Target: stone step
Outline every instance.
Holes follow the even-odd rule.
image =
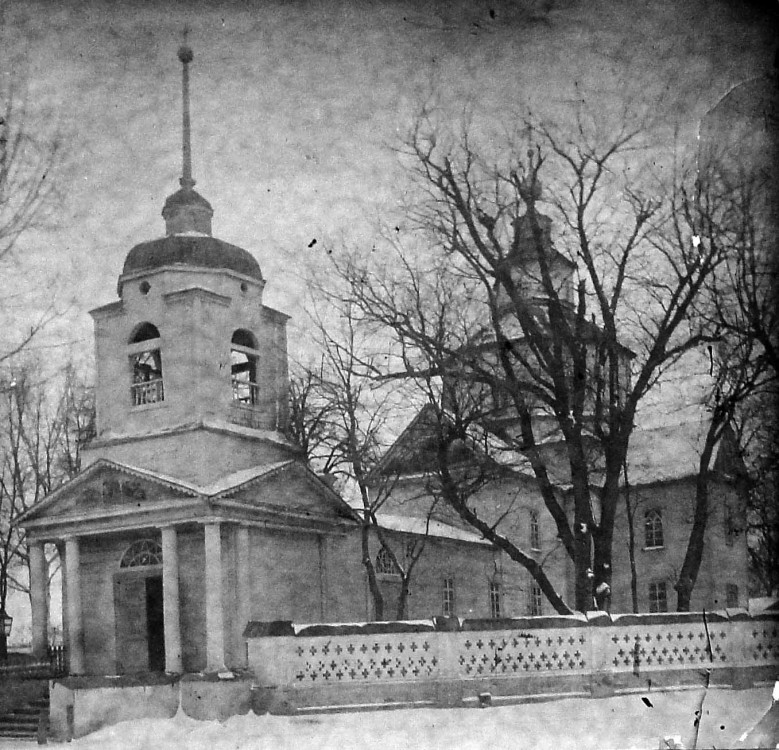
[[[48,713],[49,707],[49,699],[47,695],[27,703],[0,717],[0,738],[7,739],[36,739],[38,734],[39,721],[42,714]]]
[[[14,715],[19,715],[38,716],[44,707],[39,707],[29,705],[21,707],[15,708],[11,713]]]
[[[25,724],[9,724],[7,725],[0,726],[0,736],[4,736],[10,733],[14,734],[17,733],[21,733],[34,736],[37,735],[37,724],[33,726]]]
[[[19,727],[32,728],[37,727],[39,722],[37,718],[19,717],[11,717],[7,716],[0,719],[0,731],[5,728],[21,728]]]
[[[19,708],[0,716],[0,723],[7,719],[22,720],[26,720],[30,721],[35,720],[41,715],[41,711],[35,710],[30,711],[22,708]]]

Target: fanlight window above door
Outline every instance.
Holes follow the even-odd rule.
[[[126,568],[157,565],[161,565],[163,560],[162,555],[162,549],[159,543],[153,540],[139,540],[131,545],[125,552],[120,563],[120,568]]]

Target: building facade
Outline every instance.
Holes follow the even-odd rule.
[[[96,348],[96,436],[84,450],[82,473],[29,510],[20,520],[29,540],[34,651],[45,655],[48,622],[46,545],[56,545],[62,566],[63,628],[73,674],[122,674],[162,670],[173,673],[239,669],[246,666],[245,627],[250,620],[307,622],[368,620],[374,618],[361,553],[361,524],[354,510],[307,466],[298,449],[286,438],[288,385],[286,315],[263,304],[264,277],[250,252],[211,236],[212,205],[193,188],[189,139],[188,66],[192,55],[185,47],[179,55],[184,67],[184,161],[180,189],[166,199],[163,209],[165,236],[136,245],[128,252],[117,284],[118,300],[93,310]],[[478,536],[439,522],[431,528],[403,518],[387,518],[384,536],[400,550],[424,536],[426,547],[406,609],[407,616],[424,617],[461,610],[485,616],[500,609],[486,576],[494,567],[494,550]],[[396,613],[398,575],[385,564],[379,576],[387,597],[387,612]],[[370,539],[372,557],[381,565],[375,532]]]
[[[46,545],[56,545],[62,568],[63,627],[72,674],[106,675],[161,671],[172,673],[240,670],[247,667],[245,628],[250,621],[365,621],[375,617],[363,564],[361,517],[309,467],[287,436],[287,316],[263,304],[265,280],[253,254],[211,235],[212,206],[194,188],[189,144],[188,75],[191,52],[184,47],[179,55],[184,67],[184,154],[181,186],[164,203],[165,236],[133,246],[118,277],[118,300],[93,310],[96,348],[96,436],[84,450],[82,473],[31,508],[20,520],[29,541],[34,652],[46,653],[48,616]],[[394,494],[378,519],[385,539],[400,558],[414,545],[424,544],[402,613],[397,608],[403,581],[371,531],[369,550],[385,599],[385,617],[427,618],[437,615],[483,618],[549,614],[549,605],[527,572],[444,509],[433,510],[424,496],[424,467],[402,461]],[[678,564],[685,504],[690,500],[691,472],[686,468],[639,482],[642,500],[631,528],[646,543],[636,557],[640,584],[639,609],[668,608],[670,574]],[[527,470],[508,469],[474,498],[481,515],[499,525],[543,565],[564,599],[571,600],[573,571]],[[744,605],[746,573],[746,547],[742,537],[723,552],[715,539],[695,594],[694,606]],[[630,610],[630,582],[625,579],[620,530],[615,555],[614,608]],[[403,434],[390,456],[418,454],[418,435],[412,428]],[[565,286],[570,269],[560,261],[560,283]],[[731,486],[722,481],[721,492],[731,503]]]

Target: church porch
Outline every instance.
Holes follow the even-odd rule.
[[[34,650],[44,654],[48,638],[47,585],[48,572],[42,561],[44,542],[56,543],[62,564],[63,629],[70,659],[70,675],[108,675],[153,672],[217,672],[242,666],[240,645],[235,637],[241,612],[235,605],[237,581],[247,580],[247,556],[235,553],[247,531],[213,518],[200,521],[50,538],[31,537],[31,578]]]

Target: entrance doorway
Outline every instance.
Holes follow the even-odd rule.
[[[146,577],[146,606],[148,657],[149,671],[164,671],[165,665],[163,598],[163,585],[161,576]]]
[[[150,671],[164,671],[165,663],[163,597],[162,576],[148,571],[129,571],[116,574],[114,582],[116,657],[117,674],[127,674]]]

